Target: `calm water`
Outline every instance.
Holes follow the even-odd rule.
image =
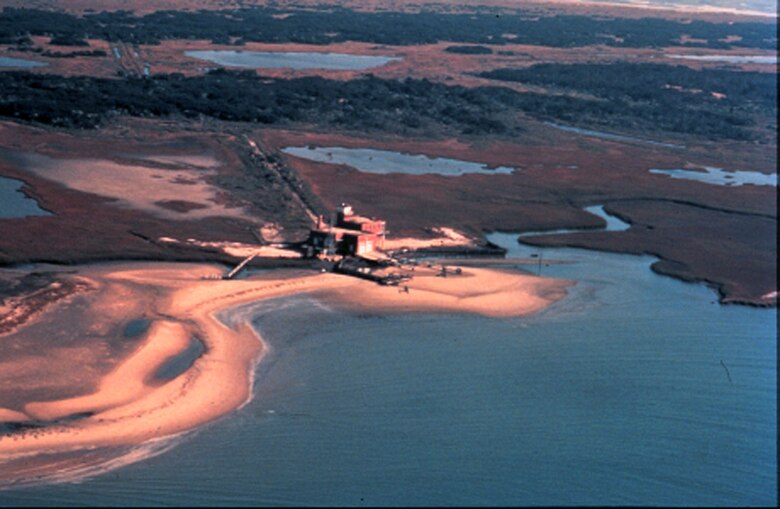
[[[737,63],[778,64],[777,56],[740,55],[664,55],[669,58],[693,60],[718,62]]]
[[[20,218],[30,216],[40,216],[51,215],[50,213],[40,208],[35,200],[28,197],[19,190],[24,185],[23,181],[4,177],[0,177],[0,219],[7,218]]]
[[[195,362],[207,350],[205,345],[199,338],[191,338],[188,347],[181,352],[165,361],[154,374],[153,378],[157,380],[172,380],[189,369]]]
[[[715,8],[748,13],[759,13],[767,15],[776,16],[777,12],[777,4],[776,0],[751,0],[735,2],[734,0],[604,0],[604,3],[623,4],[633,4],[648,5],[656,7],[670,7],[675,8],[680,7],[700,9],[706,9]]]
[[[571,249],[543,249],[516,244],[515,235],[495,234],[490,239],[511,249],[507,256],[520,258],[542,253],[544,260],[565,259],[576,264],[527,267],[535,272],[579,280],[568,298],[535,317],[508,319],[428,314],[387,316],[339,313],[309,298],[295,297],[243,308],[222,318],[229,323],[249,314],[273,349],[257,370],[254,401],[232,415],[189,436],[171,451],[82,483],[0,492],[0,505],[476,505],[776,505],[776,465],[776,310],[717,305],[712,290],[654,274],[647,267],[655,259]]]
[[[331,53],[301,52],[271,52],[220,50],[216,51],[206,50],[184,51],[186,56],[208,61],[227,66],[257,68],[323,69],[332,70],[362,70],[380,66],[390,62],[401,59],[396,57]]]
[[[672,178],[680,179],[693,180],[715,185],[730,186],[741,186],[747,184],[766,186],[777,186],[777,174],[764,174],[759,172],[747,171],[729,171],[714,167],[704,167],[702,171],[678,169],[650,169],[649,171],[656,174],[667,175]]]
[[[609,214],[605,211],[603,205],[594,205],[582,209],[587,212],[598,216],[605,220],[606,224],[602,231],[624,231],[630,228],[631,225],[617,217]],[[520,237],[536,236],[557,234],[572,233],[580,233],[594,230],[576,229],[557,229],[544,231],[526,232],[521,234]]]
[[[4,57],[0,56],[0,67],[15,67],[32,68],[36,67],[47,66],[48,64],[44,62],[35,61],[31,60],[14,58],[8,57]]]
[[[509,174],[514,172],[514,168],[502,166],[494,168],[489,168],[485,164],[454,159],[408,154],[392,151],[369,149],[355,149],[339,147],[286,147],[281,152],[313,161],[341,165],[348,165],[362,172],[382,174],[396,173],[411,174],[437,174],[447,176],[459,176],[469,173],[494,174]]]
[[[661,142],[605,132],[574,127],[558,124],[551,122],[543,122],[549,126],[561,130],[578,134],[616,141],[623,141],[636,142],[651,145],[660,146],[668,148],[684,148],[684,145],[674,144]]]

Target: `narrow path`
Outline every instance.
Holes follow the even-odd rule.
[[[317,215],[306,202],[300,194],[299,190],[280,172],[277,164],[268,162],[266,166],[270,171],[274,172],[281,182],[285,182],[290,190],[295,201],[304,211],[308,216],[313,224],[317,222]],[[244,134],[244,136],[252,152],[252,155],[258,158],[263,158],[263,154],[256,142]]]

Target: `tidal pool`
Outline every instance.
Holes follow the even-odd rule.
[[[14,58],[10,57],[4,57],[0,56],[0,67],[18,67],[31,68],[38,67],[47,66],[48,64],[44,62],[35,61],[31,60]]]
[[[777,186],[777,174],[766,174],[750,171],[730,171],[715,167],[705,167],[701,170],[669,169],[650,169],[649,172],[656,174],[666,175],[672,178],[698,181],[713,185],[730,186],[736,187],[748,184],[764,186]]]
[[[347,165],[362,172],[380,174],[396,173],[417,175],[426,174],[436,174],[446,176],[461,176],[468,173],[473,173],[494,175],[499,174],[512,174],[516,168],[501,166],[490,169],[486,164],[446,158],[432,157],[421,154],[413,155],[392,151],[369,149],[354,149],[339,147],[288,147],[281,150],[284,153],[309,160],[337,165]]]
[[[318,69],[335,70],[363,70],[384,65],[389,62],[401,59],[396,57],[369,55],[357,55],[334,53],[300,52],[270,52],[223,50],[194,50],[184,52],[185,56],[213,62],[221,65],[235,67],[262,68]]]
[[[128,338],[136,338],[146,332],[151,324],[151,320],[144,318],[139,318],[131,321],[124,327],[123,332],[123,337]]]
[[[189,346],[183,351],[167,360],[156,372],[153,377],[156,381],[171,380],[188,370],[194,363],[207,350],[205,345],[199,338],[191,338]]]
[[[30,198],[23,194],[20,190],[24,183],[23,181],[4,177],[0,177],[0,219],[7,218],[19,218],[31,216],[46,216],[51,214],[38,206],[36,200]]]

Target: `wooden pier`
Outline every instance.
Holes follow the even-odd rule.
[[[222,279],[228,280],[233,278],[240,273],[242,269],[257,256],[257,253],[253,253],[247,257],[233,269],[225,275]]]

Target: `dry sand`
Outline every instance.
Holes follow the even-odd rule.
[[[338,274],[283,271],[230,281],[215,279],[224,269],[211,265],[160,263],[91,266],[80,270],[82,277],[116,288],[153,288],[158,296],[153,312],[165,318],[155,320],[137,349],[97,382],[95,393],[60,400],[27,402],[22,412],[0,407],[0,421],[17,422],[28,419],[53,420],[86,413],[88,417],[49,423],[47,427],[0,435],[0,464],[14,465],[20,458],[41,453],[64,453],[110,446],[136,445],[164,437],[174,436],[220,417],[240,407],[251,399],[254,367],[266,350],[266,345],[246,320],[231,328],[216,318],[216,314],[248,302],[278,297],[294,293],[308,293],[338,307],[363,310],[398,312],[462,312],[496,316],[517,316],[535,312],[563,297],[570,282],[484,268],[464,268],[461,274],[441,278],[435,268],[417,267],[406,292],[403,287],[383,287],[371,282]],[[185,349],[193,335],[203,341],[207,350],[187,371],[167,382],[153,380],[153,375],[165,361]]]
[[[435,236],[434,238],[426,239],[407,237],[386,239],[384,243],[384,250],[389,251],[395,251],[403,249],[417,249],[431,247],[452,246],[477,246],[476,240],[465,235],[449,227],[437,227],[430,230]]]
[[[440,268],[417,267],[412,280],[399,286],[382,286],[357,280],[358,284],[328,288],[325,292],[333,303],[350,309],[363,310],[370,308],[388,312],[437,312],[471,313],[495,317],[505,317],[527,315],[543,309],[566,295],[566,287],[572,284],[566,281],[555,280],[522,274],[516,271],[469,267],[462,269],[462,273],[456,276],[451,269],[446,277],[441,276]]]
[[[116,206],[139,209],[164,218],[177,220],[213,217],[231,217],[252,220],[242,208],[227,206],[221,202],[220,189],[206,182],[206,178],[213,175],[218,162],[211,156],[171,156],[159,155],[145,156],[134,164],[128,161],[118,162],[107,159],[75,159],[55,158],[33,153],[23,153],[22,157],[28,169],[39,176],[63,184],[69,188],[102,196],[113,200]],[[162,166],[144,166],[144,160]],[[185,206],[181,210],[176,207],[177,203]]]

